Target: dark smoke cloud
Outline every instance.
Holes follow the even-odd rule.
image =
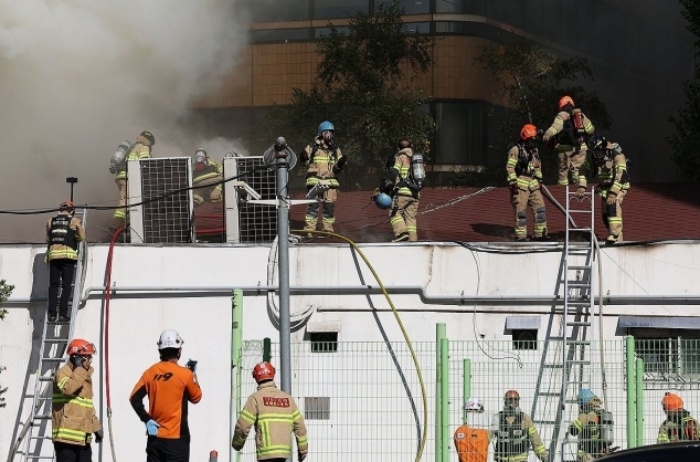
[[[155,157],[190,155],[194,145],[209,143],[196,133],[189,133],[177,122],[186,117],[189,106],[204,94],[216,91],[217,85],[233,68],[238,50],[245,42],[247,19],[233,0],[61,0],[0,0],[0,153],[3,165],[0,169],[0,210],[50,209],[69,196],[70,190],[65,177],[79,177],[74,193],[76,204],[115,205],[117,191],[108,168],[109,160],[118,143],[125,139],[131,141],[145,128],[156,136]],[[0,242],[43,242],[43,225],[51,214],[27,217],[0,215]],[[90,212],[88,223],[105,227],[111,213]]]

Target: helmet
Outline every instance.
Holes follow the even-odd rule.
[[[60,205],[60,210],[63,211],[73,211],[75,207],[73,202],[69,200],[65,200],[67,201],[63,201]]]
[[[575,104],[574,103],[573,99],[569,96],[564,96],[559,100],[558,107],[561,111],[565,106],[569,104],[573,106]]]
[[[253,377],[257,383],[274,379],[276,370],[272,364],[264,361],[255,365],[252,372]]]
[[[329,121],[324,121],[319,125],[317,135],[321,135],[323,131],[335,131],[335,128],[333,124]]]
[[[481,411],[485,410],[479,399],[475,397],[472,397],[468,398],[464,406],[464,410],[469,411]]]
[[[66,352],[69,355],[73,355],[88,356],[95,355],[96,351],[95,345],[83,339],[77,338],[74,339],[68,344]]]
[[[595,135],[591,137],[590,141],[590,145],[591,149],[596,150],[605,150],[607,147],[607,140],[604,136],[600,135]]]
[[[589,403],[591,399],[595,397],[595,395],[590,389],[582,388],[577,395],[577,400],[579,407],[582,407]]]
[[[504,396],[504,407],[507,409],[517,410],[519,407],[519,402],[520,398],[519,393],[515,390],[508,390]]]
[[[151,132],[147,131],[144,131],[140,133],[140,135],[149,141],[150,145],[155,145],[155,140],[154,136]]]
[[[393,201],[392,200],[391,196],[385,193],[381,193],[377,195],[373,199],[377,207],[383,210],[385,210],[391,207]]]
[[[515,399],[519,400],[520,398],[519,393],[515,390],[509,390],[505,393],[504,398],[505,399]]]
[[[160,335],[157,345],[159,350],[170,348],[179,348],[185,343],[176,331],[172,329],[165,329]]]
[[[525,124],[522,128],[520,132],[520,138],[524,141],[530,138],[533,138],[537,136],[537,129],[534,125],[530,124]]]
[[[662,404],[664,411],[677,411],[683,408],[683,402],[681,398],[677,395],[669,392],[666,392],[662,400]]]
[[[196,164],[203,164],[207,156],[207,152],[202,148],[198,148],[195,153],[194,156],[194,160]]]

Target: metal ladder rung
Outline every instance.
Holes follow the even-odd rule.
[[[543,367],[549,369],[562,369],[564,365],[560,364],[543,364]]]
[[[42,414],[40,415],[36,415],[35,414],[34,419],[39,420],[51,420],[52,418],[53,417],[49,414]]]
[[[566,324],[566,326],[570,327],[583,326],[591,326],[592,323],[589,321],[567,321]]]
[[[566,281],[567,285],[570,287],[590,287],[591,285],[591,283],[589,282],[575,281]]]
[[[566,343],[568,345],[580,345],[584,346],[592,344],[591,343],[591,341],[587,340],[567,340]]]
[[[557,422],[555,421],[549,420],[545,420],[533,419],[533,422],[537,424],[543,425],[553,425]]]
[[[568,364],[581,365],[588,365],[592,362],[589,360],[568,360],[567,362]]]
[[[592,265],[569,265],[567,270],[578,271],[582,270],[580,271],[590,270],[592,267]]]

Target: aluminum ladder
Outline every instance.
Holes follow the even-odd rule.
[[[535,424],[542,428],[543,435],[551,435],[549,451],[552,456],[556,453],[576,410],[576,397],[580,388],[592,388],[593,354],[591,347],[594,336],[594,300],[592,290],[596,240],[595,231],[595,194],[593,190],[586,190],[582,199],[577,198],[574,191],[567,188],[565,210],[566,223],[561,265],[556,288],[559,303],[552,306],[532,408],[532,417]]]
[[[48,321],[48,308],[44,317],[43,327],[31,407],[31,414],[28,420],[18,423],[23,426],[13,449],[13,460],[16,454],[21,454],[21,462],[48,460],[54,461],[54,451],[52,441],[52,425],[51,421],[52,407],[53,381],[55,372],[64,360],[64,355],[68,342],[72,337],[80,303],[86,259],[86,243],[80,242],[78,248],[79,256],[76,266],[71,299],[71,312],[70,323],[61,324]],[[81,219],[86,227],[87,209],[76,212],[75,216]]]

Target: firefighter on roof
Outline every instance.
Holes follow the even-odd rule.
[[[296,439],[298,462],[302,462],[306,458],[308,451],[307,431],[303,417],[294,400],[290,395],[277,388],[274,382],[275,368],[268,362],[261,362],[254,367],[252,375],[258,385],[256,392],[249,396],[237,420],[232,441],[232,447],[237,451],[242,450],[251,428],[255,427],[256,454],[258,461],[280,462],[291,461],[292,451],[291,436],[293,432]]]
[[[527,241],[527,208],[531,209],[534,218],[533,239],[539,240],[547,238],[547,228],[546,211],[541,189],[542,177],[541,162],[536,144],[537,130],[533,124],[526,124],[521,128],[519,140],[508,152],[508,157],[506,168],[510,194],[510,200],[513,207],[515,218],[514,232],[516,241]]]
[[[574,185],[578,185],[576,193],[578,198],[582,198],[587,186],[586,176],[581,174],[580,170],[586,160],[587,145],[585,141],[587,135],[592,135],[595,129],[592,123],[579,108],[575,107],[573,99],[568,96],[564,96],[559,101],[558,107],[559,111],[552,124],[544,133],[543,139],[546,143],[551,139],[555,140],[554,150],[558,153],[559,173],[558,185],[569,186],[569,174]]]
[[[143,131],[137,137],[135,142],[128,150],[121,160],[114,162],[110,169],[116,176],[115,181],[119,191],[119,204],[113,215],[113,218],[109,229],[111,233],[126,225],[127,209],[126,209],[128,193],[127,186],[127,162],[130,160],[139,160],[151,157],[151,150],[155,143],[155,139],[152,133],[148,131]]]
[[[193,198],[195,206],[198,206],[207,200],[214,203],[223,201],[222,187],[223,189],[223,169],[222,165],[213,159],[211,159],[203,148],[199,148],[195,153],[193,159],[192,181],[193,185]]]
[[[663,410],[667,418],[660,426],[657,439],[657,443],[667,443],[681,441],[696,441],[700,440],[700,425],[684,407],[683,401],[677,394],[666,392],[661,402]]]
[[[579,408],[579,417],[569,425],[568,433],[578,437],[578,451],[577,458],[579,462],[588,462],[611,451],[614,437],[613,421],[612,414],[602,408],[602,401],[589,389],[581,389],[577,396],[577,400]]]
[[[541,461],[546,461],[550,457],[530,416],[522,411],[519,406],[520,398],[519,393],[515,390],[508,390],[504,396],[504,409],[494,415],[491,424],[491,439],[495,441],[495,461],[500,462],[524,462],[528,460],[528,453],[530,446]]]
[[[622,202],[630,187],[629,178],[627,171],[627,159],[618,143],[609,142],[604,136],[594,135],[590,141],[593,160],[600,182],[595,191],[602,197],[602,214],[603,220],[608,230],[607,244],[613,244],[623,240]]]
[[[337,178],[347,161],[347,157],[343,155],[335,140],[335,126],[329,121],[324,121],[318,127],[317,134],[312,143],[305,147],[300,155],[300,159],[307,164],[306,185],[309,191],[316,187],[315,193],[311,199],[317,199],[317,201],[309,204],[307,210],[305,218],[305,231],[316,231],[319,214],[319,208],[322,204],[322,225],[323,231],[334,232],[335,214],[335,205],[338,195],[339,182]],[[307,237],[313,237],[313,233],[307,233]]]

